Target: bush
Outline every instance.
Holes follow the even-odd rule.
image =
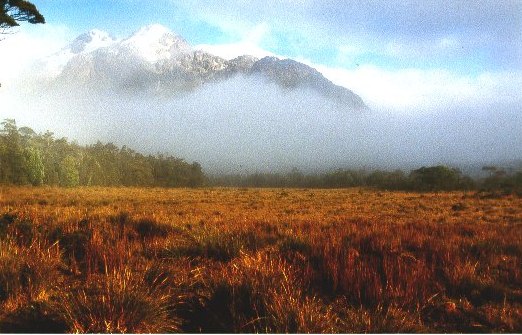
[[[459,170],[440,165],[441,166],[425,167],[412,171],[409,177],[412,189],[419,191],[443,191],[456,190],[460,188],[461,173]]]
[[[22,306],[14,311],[7,314],[5,318],[0,321],[0,332],[5,333],[37,333],[41,334],[52,333],[66,333],[68,329],[64,320],[50,309],[49,304],[44,302],[34,302],[29,304]]]
[[[60,247],[64,250],[64,255],[68,261],[75,261],[80,263],[84,261],[86,257],[88,248],[88,244],[91,237],[90,234],[84,231],[78,231],[80,230],[69,233],[65,233],[60,237],[59,242]]]
[[[32,222],[28,220],[22,220],[24,221],[17,222],[14,226],[14,232],[15,238],[18,244],[28,246],[32,243],[34,236],[34,226]]]
[[[7,236],[8,228],[14,223],[17,218],[17,214],[8,213],[4,213],[0,218],[0,238],[4,238]]]

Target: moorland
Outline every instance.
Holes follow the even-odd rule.
[[[522,199],[515,194],[485,193],[469,191],[415,193],[364,188],[330,189],[181,188],[85,187],[63,188],[47,186],[1,186],[0,194],[0,332],[300,332],[521,332],[522,325]]]

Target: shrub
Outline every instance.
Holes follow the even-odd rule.
[[[9,227],[14,223],[17,218],[17,215],[12,213],[4,213],[0,218],[0,238],[5,238],[7,234],[8,230]]]
[[[50,309],[49,304],[45,302],[32,302],[18,308],[14,311],[7,314],[4,319],[0,321],[0,332],[5,333],[66,333],[68,329],[64,320]]]
[[[76,262],[80,263],[84,262],[87,254],[88,246],[89,241],[91,237],[89,233],[81,230],[77,230],[70,233],[65,233],[61,236],[59,240],[59,244],[63,251],[67,261],[71,264],[71,262]]]
[[[25,220],[15,223],[14,228],[14,232],[15,238],[18,244],[28,246],[32,243],[34,236],[34,226],[32,222],[28,220]]]

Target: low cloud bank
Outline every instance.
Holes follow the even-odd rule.
[[[176,97],[167,97],[115,94],[111,92],[71,92],[67,87],[57,92],[34,89],[29,93],[23,90],[4,88],[0,98],[4,101],[0,117],[16,118],[18,124],[31,127],[38,131],[52,130],[58,136],[65,136],[84,144],[99,140],[127,146],[146,153],[164,152],[200,162],[208,173],[288,171],[293,166],[307,172],[345,167],[404,168],[443,163],[451,165],[522,159],[522,120],[520,106],[509,101],[482,102],[476,105],[466,104],[452,108],[431,109],[429,113],[400,113],[380,107],[364,112],[347,110],[311,91],[285,90],[273,84],[261,83],[252,78],[235,77],[227,81],[205,85],[192,93]]]

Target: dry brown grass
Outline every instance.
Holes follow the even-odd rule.
[[[381,192],[365,189],[328,190],[230,189],[49,188],[2,187],[0,193],[0,331],[52,332],[303,332],[522,332],[522,199],[517,197],[483,198],[470,193],[423,193]]]

